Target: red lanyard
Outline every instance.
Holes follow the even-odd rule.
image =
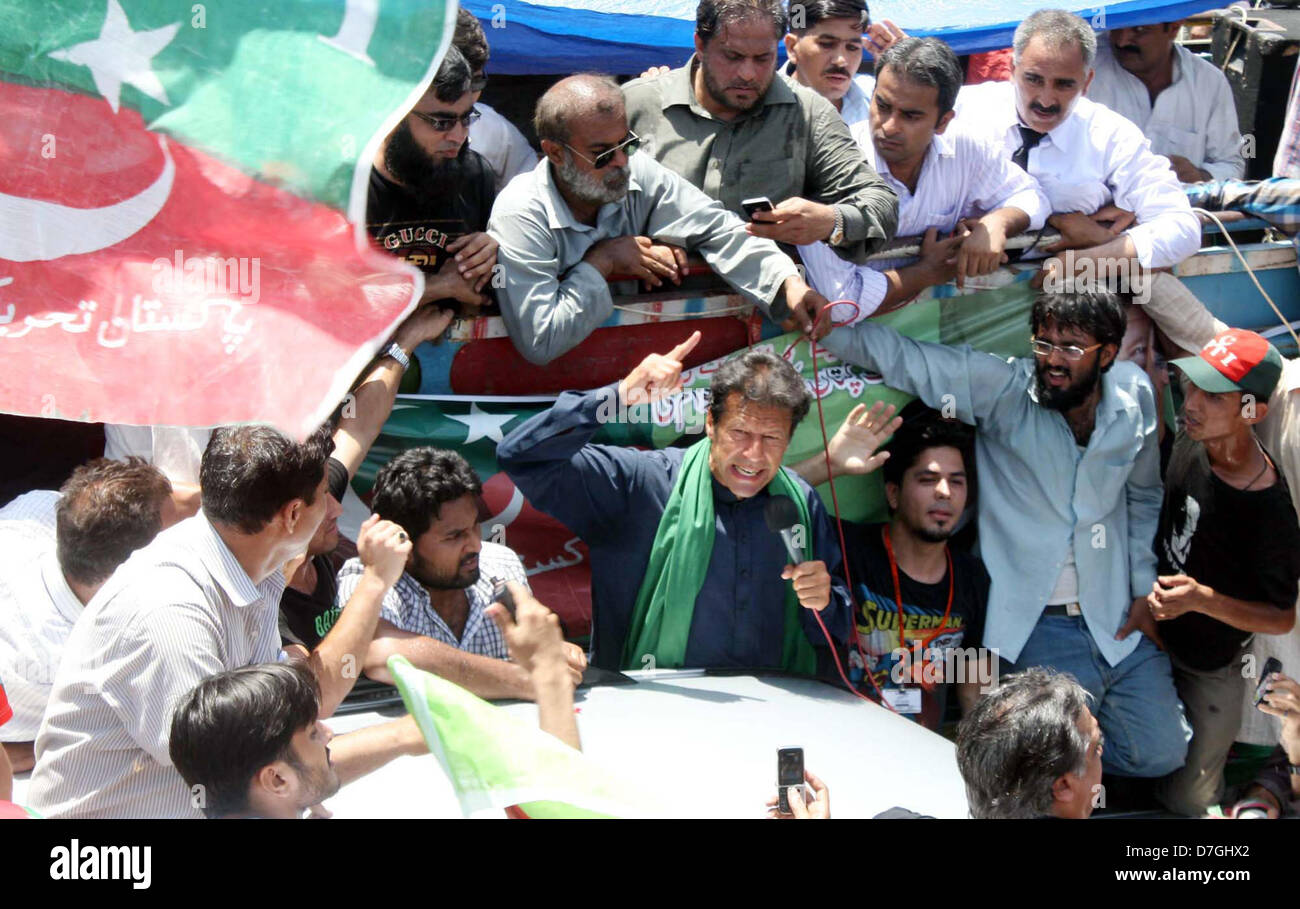
[[[898,568],[891,541],[888,523],[882,526],[882,537],[889,561],[893,583],[899,623],[898,628],[899,647],[903,649],[907,647],[904,635],[905,622]],[[954,573],[950,549],[945,545],[949,586],[945,611],[942,622],[931,634],[920,639],[922,650],[941,633],[947,629],[947,623],[950,616],[954,594]]]

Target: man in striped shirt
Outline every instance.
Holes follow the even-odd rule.
[[[216,430],[201,460],[202,512],[166,530],[122,564],[90,602],[70,635],[36,742],[36,764],[28,793],[30,806],[48,817],[199,817],[204,793],[190,790],[172,765],[168,751],[171,714],[179,700],[205,678],[237,667],[281,658],[277,613],[284,580],[280,567],[306,547],[328,509],[325,466],[331,443],[325,428],[300,445],[266,426],[245,426]],[[316,650],[310,664],[322,688],[322,715],[330,715],[356,678],[358,658],[373,635],[381,596],[399,574],[411,545],[399,528],[373,518],[363,526],[357,549],[369,567],[363,586],[369,596],[355,601]]]

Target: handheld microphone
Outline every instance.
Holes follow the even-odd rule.
[[[803,563],[805,559],[802,548],[797,542],[796,529],[800,527],[800,518],[797,506],[790,497],[782,495],[771,496],[764,509],[764,519],[769,530],[780,535],[792,563],[796,565]]]

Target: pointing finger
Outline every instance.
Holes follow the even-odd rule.
[[[698,344],[702,338],[702,333],[697,330],[691,336],[668,353],[667,357],[681,363]]]

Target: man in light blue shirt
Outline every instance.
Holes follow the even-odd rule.
[[[1152,545],[1162,497],[1157,436],[1158,412],[1150,381],[1136,364],[1114,360],[1126,325],[1121,301],[1111,293],[1041,293],[1032,310],[1035,357],[1005,361],[984,352],[915,341],[871,320],[833,331],[823,344],[839,358],[881,373],[887,383],[977,427],[977,462],[980,478],[979,527],[981,555],[992,579],[983,645],[998,650],[1006,672],[1041,666],[1072,673],[1091,694],[1106,739],[1105,769],[1118,775],[1158,777],[1183,765],[1190,731],[1174,688],[1169,658],[1157,648],[1155,626],[1143,604],[1157,573]]]

